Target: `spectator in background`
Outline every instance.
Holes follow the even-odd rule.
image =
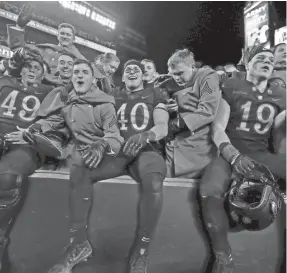
[[[224,67],[225,73],[226,73],[226,77],[229,78],[233,76],[235,72],[237,72],[238,71],[235,65],[231,63],[227,63]]]
[[[141,64],[143,64],[145,69],[144,78],[148,85],[150,85],[154,86],[154,84],[159,75],[156,69],[155,63],[151,60],[147,59],[143,59],[141,62]]]
[[[115,54],[111,53],[106,53],[98,56],[95,60],[95,65],[97,70],[99,71],[98,76],[96,74],[97,82],[97,86],[106,93],[112,96],[116,88],[113,82],[113,75],[117,70],[120,64],[120,60],[119,59]]]
[[[275,68],[272,75],[271,79],[269,80],[270,82],[282,87],[282,88],[286,89],[286,49],[287,45],[284,43],[280,43],[275,46],[274,51]]]
[[[57,86],[61,86],[66,85],[70,82],[72,75],[73,67],[75,60],[75,58],[73,54],[66,52],[59,54],[59,56],[55,75],[47,74],[45,78],[46,81],[56,87]]]
[[[53,74],[57,73],[56,72],[58,60],[59,55],[64,52],[68,52],[78,59],[85,59],[85,58],[74,45],[76,30],[71,24],[63,23],[58,26],[58,35],[57,37],[59,42],[58,45],[50,44],[38,44],[37,46],[41,51],[44,60],[49,66]],[[18,17],[16,27],[11,25],[7,25],[8,39],[8,43],[11,49],[24,46],[25,44],[25,37],[24,39],[25,31],[25,26],[29,23],[33,16],[34,8],[31,4],[24,4],[20,13]]]

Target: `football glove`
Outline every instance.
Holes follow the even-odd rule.
[[[128,156],[136,156],[142,148],[146,146],[149,142],[150,139],[155,139],[155,133],[152,131],[146,131],[132,136],[127,140],[125,145],[123,149],[123,152]]]
[[[234,171],[239,174],[244,175],[254,168],[254,164],[252,160],[248,157],[243,155],[229,143],[222,143],[219,148],[220,152],[222,156],[226,161],[230,163]]]
[[[35,6],[30,3],[26,4],[24,4],[19,14],[16,22],[19,27],[23,28],[32,20],[34,11],[35,11]]]
[[[101,162],[106,152],[109,148],[109,145],[105,140],[101,139],[90,145],[88,147],[85,151],[82,152],[82,156],[86,165],[89,169],[96,168]]]
[[[35,123],[29,127],[27,131],[23,131],[23,139],[31,145],[35,147],[39,152],[46,156],[57,158],[61,156],[63,151],[63,146],[65,142],[66,144],[67,138],[67,137],[63,132],[59,131],[51,131],[44,133],[42,131],[42,127],[39,123]]]

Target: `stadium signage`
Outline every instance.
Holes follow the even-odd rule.
[[[0,57],[9,58],[11,58],[13,54],[13,52],[9,49],[11,48],[1,45],[0,46]]]
[[[104,26],[106,26],[113,30],[114,30],[116,26],[116,22],[105,16],[96,12],[95,10],[91,10],[90,8],[86,6],[82,3],[78,1],[67,1],[59,0],[58,2],[65,8],[78,12],[78,13],[87,17],[94,21],[98,22],[99,23]]]
[[[262,44],[267,48],[270,48],[269,25],[269,13],[268,2],[256,1],[251,5],[247,8],[244,9],[244,17],[245,39],[245,48],[249,48],[255,45]]]
[[[110,52],[116,54],[116,51],[114,50],[101,45],[84,39],[77,36],[75,38],[75,43],[82,45],[101,52],[105,53]],[[29,22],[28,26],[56,36],[57,36],[58,32],[58,30],[54,28],[44,25],[38,22],[32,20],[32,21]],[[16,14],[0,9],[0,16],[11,20],[16,21],[18,16]]]
[[[275,45],[281,43],[287,43],[287,26],[285,26],[276,30],[275,31]]]

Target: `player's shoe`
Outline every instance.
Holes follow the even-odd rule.
[[[147,273],[148,263],[148,250],[144,248],[142,248],[136,247],[129,259],[129,268],[128,273]]]
[[[234,264],[231,253],[219,252],[215,252],[215,261],[213,265],[212,272],[213,273],[233,273],[234,269]]]
[[[9,260],[7,247],[8,247],[9,240],[7,239],[4,240],[4,241],[0,243],[0,273],[9,273],[11,268],[11,265]]]
[[[64,254],[64,257],[47,272],[49,273],[71,273],[73,268],[74,267],[81,262],[87,261],[87,260],[92,254],[92,247],[88,240],[85,240],[84,242],[80,244],[76,244],[72,243],[68,246]]]

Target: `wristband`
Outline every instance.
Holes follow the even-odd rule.
[[[224,159],[230,163],[234,163],[236,159],[240,154],[240,152],[232,145],[230,143],[224,142],[219,147],[220,152]]]

